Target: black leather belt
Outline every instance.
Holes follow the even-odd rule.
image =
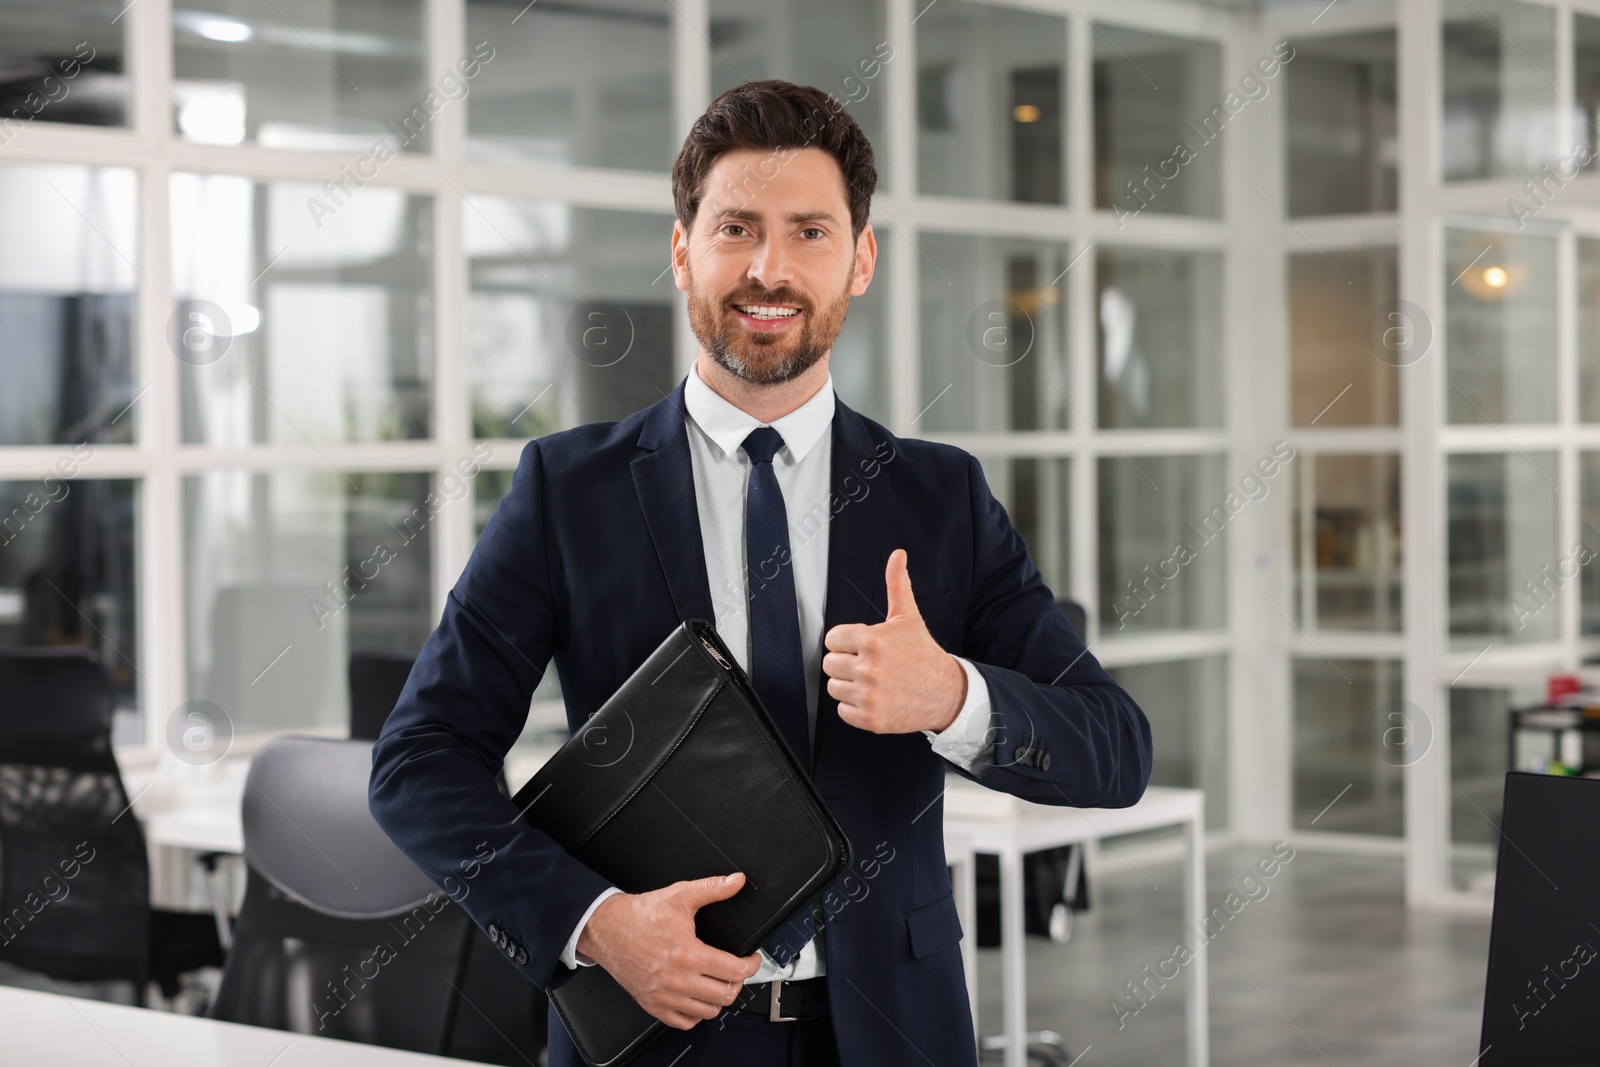
[[[777,979],[763,983],[746,983],[732,1006],[740,1010],[767,1015],[768,1020],[778,1022],[818,1018],[828,1015],[828,996],[825,975],[796,982]]]

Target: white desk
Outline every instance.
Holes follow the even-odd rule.
[[[241,807],[248,759],[230,759],[208,767],[166,764],[124,772],[124,781],[135,815],[141,824],[149,851],[152,905],[184,911],[197,903],[190,895],[191,878],[195,869],[193,853],[243,854]],[[242,878],[236,870],[230,880],[223,871],[223,895],[234,898],[242,891]]]
[[[242,802],[250,760],[236,757],[207,767],[168,764],[124,773],[125,786],[133,802],[133,809],[142,826],[151,853],[152,901],[162,907],[185,908],[193,852],[213,852],[236,856],[243,853]],[[558,747],[520,745],[507,757],[505,770],[513,792],[528,780]]]
[[[241,804],[249,761],[235,758],[204,768],[185,768],[179,774],[164,766],[152,771],[125,774],[125,783],[149,845],[154,848],[166,847],[237,854],[242,852]]]
[[[440,1057],[67,996],[0,986],[0,1063],[68,1067],[124,1067],[159,1063],[164,1067],[419,1067],[463,1064],[467,1061]]]
[[[972,903],[975,898],[975,864],[970,860],[973,852],[1000,856],[1001,893],[1002,979],[1006,1067],[1026,1067],[1026,993],[1023,854],[1071,844],[1091,844],[1103,838],[1175,825],[1185,826],[1184,909],[1188,931],[1202,928],[1205,890],[1204,795],[1200,790],[1150,787],[1135,806],[1119,809],[1087,809],[1030,804],[961,779],[953,779],[945,796],[945,848],[951,864],[958,867],[957,904],[965,934],[961,943],[975,1027],[978,1011],[976,992],[976,933]],[[1207,956],[1204,938],[1193,944],[1186,1007],[1188,1067],[1209,1067]]]

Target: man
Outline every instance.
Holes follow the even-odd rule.
[[[675,164],[672,267],[701,347],[697,363],[669,397],[627,418],[551,434],[526,446],[512,488],[484,531],[375,748],[370,809],[395,843],[438,882],[483,840],[496,850],[463,906],[533,983],[553,989],[586,964],[602,966],[668,1029],[634,1061],[642,1067],[750,1064],[976,1063],[941,825],[946,768],[1039,803],[1126,807],[1142,795],[1152,763],[1148,720],[1074,634],[972,456],[955,447],[897,437],[835,398],[829,358],[851,297],[867,291],[877,255],[868,213],[876,178],[871,147],[854,121],[814,88],[767,80],[729,90],[696,122]],[[576,731],[683,618],[712,618],[853,843],[855,866],[761,951],[740,959],[695,938],[695,910],[740,891],[741,873],[623,894],[520,819],[493,779],[524,724],[531,693],[553,655],[571,728]],[[552,1010],[549,1063],[566,1067],[580,1061]]]

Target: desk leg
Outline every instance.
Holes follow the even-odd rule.
[[[1027,1067],[1026,1024],[1027,993],[1026,988],[1023,860],[1021,852],[1011,847],[1000,854],[1002,941],[1002,985],[1004,1032],[1007,1039],[1004,1062],[1006,1067]]]
[[[977,945],[975,890],[975,855],[969,850],[957,857],[947,857],[954,868],[954,886],[955,900],[962,931],[961,953],[975,1037],[979,1034],[978,1014]]]
[[[1186,1007],[1187,1045],[1187,1067],[1209,1067],[1207,940],[1203,933],[1205,890],[1205,860],[1203,818],[1198,812],[1189,822],[1186,829],[1185,912],[1189,925],[1183,940],[1194,948]]]

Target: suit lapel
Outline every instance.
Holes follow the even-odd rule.
[[[715,623],[695,494],[692,462],[687,439],[683,381],[672,394],[649,409],[636,445],[649,450],[632,461],[631,468],[640,506],[680,621],[696,617]]]
[[[878,453],[865,419],[836,398],[833,426],[830,511],[839,502],[829,522],[828,572],[823,637],[835,626],[847,623],[880,623],[887,617],[887,596],[884,574],[892,545],[892,493],[883,456],[892,456],[887,450]],[[849,735],[860,733],[838,718],[838,701],[827,692],[828,674],[819,667],[817,720],[813,756],[813,777],[820,790],[827,794],[830,776],[847,770],[837,757],[846,749]]]

